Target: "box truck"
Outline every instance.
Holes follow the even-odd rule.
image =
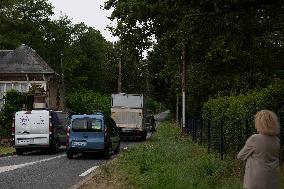
[[[121,93],[119,94],[112,94],[111,109],[111,116],[114,120],[116,122],[117,126],[119,129],[121,137],[125,138],[129,138],[140,139],[141,141],[145,140],[147,135],[146,120],[147,113],[146,102],[145,97],[141,94],[129,94]]]

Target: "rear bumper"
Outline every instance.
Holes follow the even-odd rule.
[[[87,145],[85,146],[76,146],[72,145],[73,142],[77,142],[76,140],[73,140],[69,141],[69,147],[67,147],[67,153],[70,152],[74,153],[85,152],[97,152],[102,151],[104,150],[106,145],[107,145],[107,143],[103,141],[91,142],[87,142]]]
[[[14,145],[13,147],[16,149],[25,149],[27,150],[32,149],[30,150],[37,149],[45,149],[52,148],[52,145],[40,145],[32,144],[30,145]]]
[[[124,138],[140,138],[147,134],[147,133],[146,131],[136,130],[122,130],[121,128],[120,132],[120,136]]]
[[[85,153],[90,152],[103,152],[104,150],[104,148],[102,149],[86,148],[80,148],[74,147],[70,147],[69,149],[68,147],[66,153],[71,153],[73,154],[87,152]]]

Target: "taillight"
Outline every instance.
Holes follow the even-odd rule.
[[[49,133],[51,136],[53,128],[52,129],[52,124],[53,123],[49,122]]]
[[[11,129],[12,139],[12,143],[14,146],[15,142],[15,118],[13,118],[13,121]]]
[[[69,145],[69,141],[70,131],[70,127],[67,127],[66,130],[66,136],[67,134],[66,143],[66,147],[70,146]]]
[[[53,136],[53,126],[50,118],[49,125],[49,139],[52,140]]]
[[[104,134],[106,138],[107,136],[107,134],[108,130],[106,126],[104,129]]]

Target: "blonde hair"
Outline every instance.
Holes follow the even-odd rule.
[[[273,112],[268,110],[262,110],[258,112],[257,112],[255,116],[255,127],[258,133],[268,135],[274,136],[279,134],[280,130],[280,126],[277,115]]]

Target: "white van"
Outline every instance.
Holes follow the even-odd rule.
[[[47,110],[34,110],[30,111],[19,111],[15,113],[13,126],[12,127],[12,135],[14,147],[18,155],[22,155],[24,152],[35,149],[41,149],[43,148],[52,150],[52,152],[57,153],[59,150],[59,146],[63,144],[66,145],[67,136],[65,131],[67,126],[67,115],[66,113]]]

